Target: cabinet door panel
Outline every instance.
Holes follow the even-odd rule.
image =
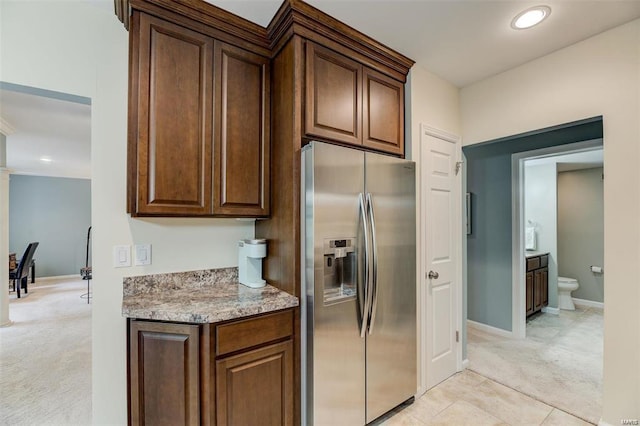
[[[216,90],[216,126],[214,165],[214,214],[238,216],[267,216],[269,212],[270,120],[270,72],[269,59],[217,41],[215,48],[216,66],[215,86]]]
[[[531,315],[534,311],[534,295],[533,297],[534,291],[534,273],[529,271],[526,275],[526,315]]]
[[[130,378],[130,420],[132,425],[174,425],[178,424],[195,425],[200,424],[199,379],[199,327],[195,325],[162,323],[138,321],[131,321],[130,326],[129,358]]]
[[[542,301],[542,306],[548,306],[548,268],[545,268],[540,271],[541,275],[541,281]]]
[[[219,426],[230,425],[271,425],[276,426],[293,424],[293,355],[291,339],[280,343],[271,345],[217,361],[216,374],[218,402],[217,418]]]
[[[137,144],[137,204],[136,213],[147,213],[199,215],[211,213],[211,146],[213,62],[213,40],[207,36],[141,13],[139,30],[138,63],[131,66],[138,66],[138,122],[136,140],[129,142]]]
[[[311,42],[307,42],[306,63],[305,133],[310,137],[318,137],[331,139],[352,144],[361,144],[361,109],[362,95],[361,91],[362,71],[362,65],[328,49],[323,48]]]
[[[534,310],[537,311],[542,308],[542,289],[543,279],[542,274],[540,270],[536,270],[534,273]]]
[[[395,154],[404,155],[404,84],[378,72],[365,68],[363,74],[363,146]]]

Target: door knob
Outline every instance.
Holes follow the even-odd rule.
[[[428,273],[428,278],[431,279],[437,279],[439,278],[439,274],[438,272],[430,271]]]

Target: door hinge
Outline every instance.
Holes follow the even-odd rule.
[[[460,171],[463,164],[463,161],[459,161],[455,163],[455,175],[458,175]]]
[[[456,331],[455,336],[456,334],[456,342],[459,342],[459,331]]]

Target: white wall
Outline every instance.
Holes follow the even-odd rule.
[[[525,161],[524,195],[525,211],[524,217],[525,223],[525,228],[529,226],[529,221],[533,222],[536,226],[537,247],[536,251],[549,253],[549,277],[548,282],[550,307],[557,307],[557,278],[558,274],[557,259],[557,167],[555,162],[550,164],[528,166]]]
[[[416,63],[412,68],[409,74],[406,89],[406,111],[405,118],[407,158],[416,162],[417,194],[416,202],[417,208],[417,228],[419,233],[422,225],[422,218],[425,213],[421,212],[421,184],[420,143],[421,125],[424,124],[453,135],[460,135],[461,128],[459,98],[459,91],[457,87],[433,74]],[[423,260],[423,252],[420,246],[420,234],[417,240],[417,267],[416,276],[418,280],[416,302],[417,300],[418,325],[417,329],[419,353],[418,360],[418,387],[420,392],[426,391],[426,377],[420,361],[420,355],[425,352],[425,343],[421,338],[422,331],[420,325],[424,323],[424,313],[421,309],[422,291],[420,265]]]
[[[236,240],[254,236],[253,223],[230,220],[195,219],[131,219],[125,212],[125,188],[128,61],[128,34],[114,14],[112,1],[19,1],[1,0],[0,4],[1,28],[0,80],[8,82],[85,96],[92,98],[92,203],[94,290],[92,322],[93,326],[92,370],[93,392],[93,424],[126,424],[126,339],[125,320],[121,317],[122,276],[237,265]],[[113,244],[152,243],[153,264],[147,267],[115,269],[111,266]]]
[[[638,165],[640,156],[640,20],[636,20],[511,70],[461,89],[461,103],[464,143],[471,144],[599,115],[603,116],[604,138],[604,162],[606,166],[606,178],[604,183],[605,251],[604,269],[607,276],[604,345],[603,421],[618,425],[623,418],[640,418],[640,285],[640,220],[640,169]]]

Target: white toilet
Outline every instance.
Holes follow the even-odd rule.
[[[575,306],[571,297],[571,293],[579,288],[579,284],[577,280],[573,278],[562,277],[558,277],[558,305],[559,309],[570,310],[575,310]]]

